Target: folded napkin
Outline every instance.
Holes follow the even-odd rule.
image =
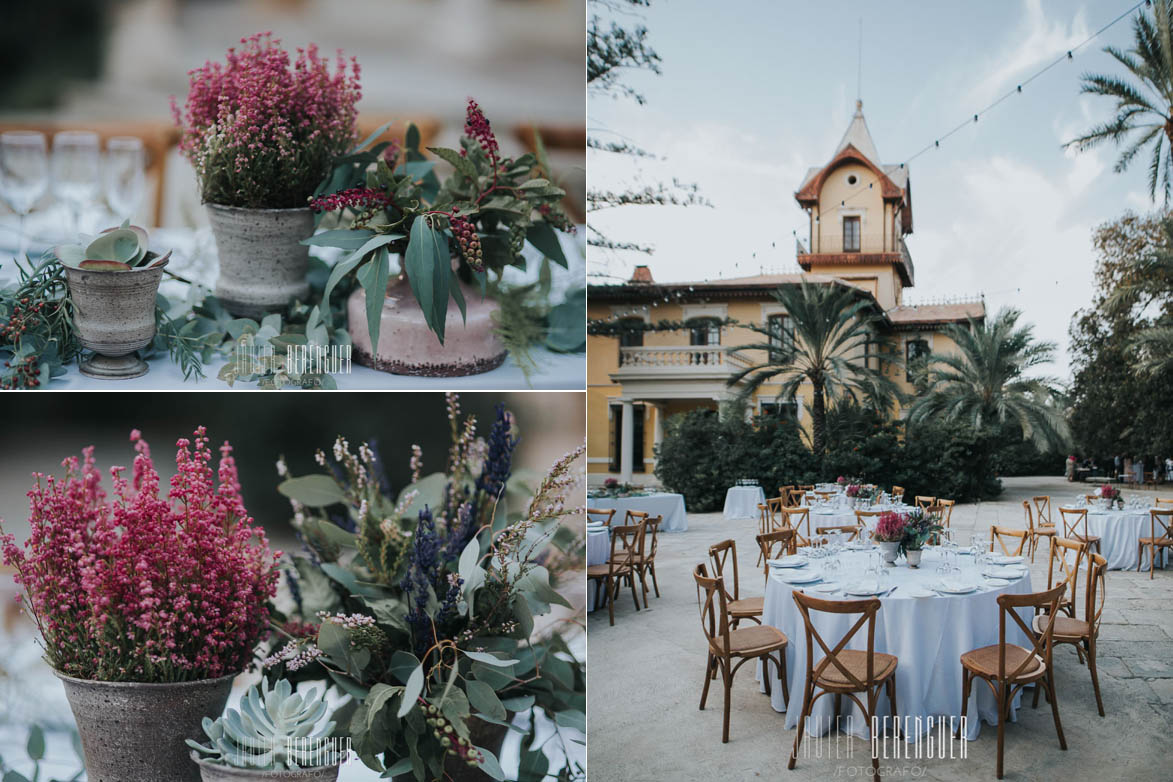
[[[1002,587],[1009,586],[1011,582],[1003,579],[997,578],[991,578],[987,580],[987,586],[998,588]]]
[[[845,591],[852,594],[874,594],[880,591],[878,581],[873,579],[863,581],[855,582],[846,587]]]
[[[905,597],[916,598],[924,598],[933,597],[935,593],[923,587],[912,585],[910,586],[903,586],[899,592]]]
[[[970,582],[963,581],[958,579],[949,579],[941,581],[941,585],[944,590],[950,592],[960,592],[971,591],[977,587]]]
[[[775,559],[767,560],[767,564],[772,567],[781,568],[796,568],[805,566],[808,563],[806,557],[801,555],[789,555],[780,559]]]
[[[993,567],[987,569],[984,575],[1001,579],[1015,579],[1021,577],[1025,572],[1023,568],[1009,567]]]
[[[1022,556],[1012,555],[995,555],[991,557],[991,561],[995,564],[1002,565],[1018,564],[1023,563],[1024,559]]]

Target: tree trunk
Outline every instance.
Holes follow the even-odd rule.
[[[826,413],[824,391],[822,380],[813,380],[812,421],[812,442],[814,454],[820,465],[825,454],[826,448]]]

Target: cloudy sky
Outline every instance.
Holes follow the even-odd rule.
[[[862,92],[865,116],[883,162],[899,164],[1130,8],[1136,0],[945,2],[903,2],[740,0],[715,6],[704,0],[655,0],[645,16],[651,44],[662,57],[662,76],[633,72],[625,81],[646,95],[647,105],[592,94],[589,104],[591,134],[602,140],[627,140],[664,158],[643,163],[595,152],[588,161],[591,187],[610,188],[676,179],[697,183],[714,208],[627,207],[598,213],[591,220],[614,238],[654,245],[653,256],[595,253],[590,261],[596,282],[627,278],[634,263],[648,263],[657,281],[699,280],[795,269],[793,231],[806,243],[807,219],[792,197],[807,167],[826,163],[855,111],[860,19],[863,27]],[[1110,147],[1079,154],[1062,149],[1063,142],[1111,115],[1112,101],[1079,94],[1080,73],[1122,70],[1102,49],[1107,44],[1131,46],[1131,22],[1127,18],[991,111],[910,163],[915,231],[907,240],[917,270],[907,301],[984,293],[990,312],[1007,305],[1022,308],[1040,336],[1059,344],[1059,360],[1050,373],[1068,377],[1067,330],[1072,314],[1091,300],[1094,261],[1090,238],[1095,227],[1128,211],[1150,211],[1144,160],[1122,175],[1112,172],[1116,151]]]

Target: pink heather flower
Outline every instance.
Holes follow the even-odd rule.
[[[909,517],[905,514],[889,511],[881,514],[878,518],[874,533],[874,539],[889,542],[899,542],[903,537],[904,531]]]
[[[92,446],[83,450],[83,460],[66,458],[64,479],[34,473],[36,484],[29,492],[31,536],[21,547],[11,535],[0,534],[2,561],[18,570],[16,580],[24,587],[26,603],[42,634],[48,661],[59,671],[79,678],[112,681],[166,682],[212,678],[245,670],[268,623],[267,601],[277,592],[276,556],[243,506],[235,464],[227,442],[221,448],[217,473],[213,477],[208,437],[201,426],[192,438],[177,441],[176,470],[166,497],[159,495],[159,480],[147,444],[136,429],[130,436],[136,451],[130,482],[122,466],[109,469],[114,489],[108,500],[94,463]]]

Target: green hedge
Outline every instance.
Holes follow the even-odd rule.
[[[683,495],[690,511],[709,512],[722,509],[726,490],[740,478],[756,478],[770,496],[775,496],[778,486],[836,480],[839,475],[857,476],[886,488],[903,485],[908,496],[927,494],[963,501],[996,497],[1002,490],[996,475],[998,438],[979,436],[969,425],[935,424],[910,427],[906,433],[902,422],[886,422],[868,411],[847,407],[829,416],[828,429],[831,445],[820,468],[796,425],[773,418],[757,418],[750,424],[735,410],[730,410],[724,421],[712,410],[695,410],[674,416],[666,422],[663,440],[657,451],[657,477],[664,486]]]

